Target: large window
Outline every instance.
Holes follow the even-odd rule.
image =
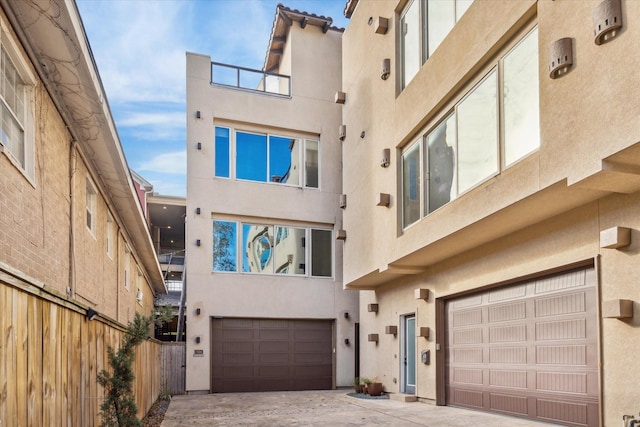
[[[400,40],[402,64],[402,87],[406,86],[418,72],[421,66],[433,53],[471,4],[474,0],[412,0],[407,6],[400,17]]]
[[[215,176],[217,177],[300,186],[311,188],[318,188],[319,182],[319,166],[318,139],[296,138],[274,135],[241,131],[217,126],[215,130]]]
[[[333,277],[332,231],[328,230],[271,224],[251,223],[247,222],[239,224],[235,221],[213,220],[213,270],[219,272],[237,272],[267,274],[275,274],[322,277]],[[310,247],[306,244],[310,240]]]
[[[0,152],[4,152],[18,168],[32,176],[33,170],[33,115],[29,107],[31,103],[30,99],[33,95],[33,88],[34,80],[20,56],[17,49],[7,34],[3,32],[0,45]]]
[[[498,173],[518,160],[539,148],[540,140],[539,130],[537,29],[533,29],[521,41],[499,60],[497,65],[458,102],[444,119],[405,150],[402,156],[402,224],[404,228],[441,207],[459,195]]]
[[[96,221],[97,199],[97,191],[91,181],[87,178],[86,183],[85,213],[86,221],[86,225],[89,231],[95,236],[96,232]]]

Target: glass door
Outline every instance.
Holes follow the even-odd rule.
[[[403,341],[402,345],[403,367],[403,382],[402,386],[404,392],[410,394],[415,394],[416,366],[416,340],[415,315],[412,314],[404,317],[403,328]]]

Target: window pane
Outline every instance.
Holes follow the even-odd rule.
[[[242,271],[247,272],[262,273],[260,272],[273,273],[273,227],[264,225],[243,224],[243,264]]]
[[[420,44],[420,13],[419,0],[414,0],[408,8],[401,20],[401,32],[403,77],[403,82],[402,86],[405,87],[412,79],[418,71],[421,65]]]
[[[311,229],[311,249],[312,265],[311,276],[332,277],[332,234],[331,230],[321,230]]]
[[[229,221],[213,221],[213,271],[237,271],[237,223]]]
[[[486,79],[473,89],[467,97],[457,106],[458,140],[458,180],[459,192],[465,191],[498,171],[498,145],[497,122],[497,90],[496,73],[494,69]]]
[[[275,273],[282,274],[295,275],[297,274],[304,275],[306,266],[305,239],[306,229],[279,226],[275,226]]]
[[[418,220],[420,216],[420,172],[419,145],[417,142],[412,148],[403,155],[402,163],[403,206],[403,228]]]
[[[280,183],[298,184],[299,180],[298,175],[298,169],[292,169],[294,157],[296,161],[295,166],[297,166],[298,150],[298,145],[296,145],[294,139],[274,136],[269,136],[269,173],[271,182]]]
[[[215,127],[215,176],[220,177],[229,177],[229,136],[230,130],[227,128]]]
[[[539,148],[540,141],[539,120],[538,35],[536,28],[512,50],[503,60],[504,74],[504,115],[505,165],[509,165],[531,152]]]
[[[428,32],[428,55],[431,56],[438,46],[451,30],[455,24],[455,5],[453,1],[439,1],[428,1],[428,20],[427,24]]]
[[[236,132],[236,177],[239,179],[244,179],[248,180],[266,182],[267,174],[267,135],[245,133],[241,132]]]
[[[425,163],[428,165],[428,174],[425,174],[427,196],[425,198],[427,202],[426,213],[432,212],[447,203],[455,197],[456,192],[454,179],[455,173],[455,157],[454,150],[456,143],[456,136],[455,115],[451,115],[427,136],[427,159]]]
[[[319,163],[318,148],[318,141],[314,140],[305,140],[305,187],[318,188],[319,175],[319,171],[318,167]]]

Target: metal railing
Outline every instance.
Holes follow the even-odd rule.
[[[165,281],[167,288],[168,291],[176,291],[181,292],[183,289],[183,285],[182,280],[168,280],[166,281]]]
[[[242,67],[221,63],[211,62],[211,84],[220,85],[269,94],[290,97],[291,95],[291,78],[290,76]]]

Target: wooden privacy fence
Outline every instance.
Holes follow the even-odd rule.
[[[163,392],[167,392],[173,395],[185,394],[185,376],[186,354],[186,342],[163,342],[162,347],[162,360]]]
[[[100,426],[99,408],[104,396],[103,388],[98,385],[96,378],[98,372],[107,366],[107,346],[118,348],[124,332],[118,325],[106,323],[100,320],[88,321],[82,309],[61,298],[38,289],[29,289],[29,285],[19,288],[7,285],[3,280],[8,277],[0,274],[0,426]],[[159,342],[148,340],[137,348],[134,370],[136,376],[134,390],[140,418],[147,412],[161,392],[161,346]]]

